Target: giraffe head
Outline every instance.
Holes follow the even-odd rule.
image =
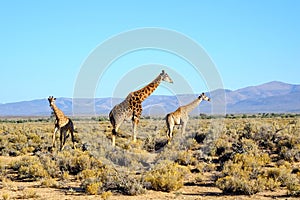
[[[52,107],[54,105],[56,98],[52,97],[54,96],[49,96],[48,100],[49,102],[49,106]]]
[[[210,101],[210,98],[208,97],[203,93],[199,95],[198,99],[207,100],[205,101]]]
[[[169,76],[163,69],[160,75],[162,79],[160,80],[165,81],[171,83],[173,83],[173,81]]]

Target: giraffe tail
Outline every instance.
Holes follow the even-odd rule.
[[[115,129],[115,126],[116,122],[114,117],[112,111],[110,111],[109,116],[110,121],[113,127],[112,132],[113,135],[117,135],[117,133]]]
[[[75,144],[74,129],[74,125],[71,119],[69,119],[69,124],[71,136],[72,141],[73,145],[73,149],[76,149]]]
[[[112,125],[115,126],[115,122],[116,124],[115,119],[113,115],[113,113],[111,110],[109,114],[109,119]]]
[[[166,120],[168,118],[169,114],[168,114],[162,119]]]
[[[166,115],[164,119],[166,120],[167,127],[169,127],[169,121],[170,113]]]
[[[70,128],[73,133],[74,131],[74,125],[71,119],[69,119]]]
[[[66,138],[70,137],[69,136],[69,132],[71,133],[72,141],[73,143],[74,137],[73,135],[74,131],[74,125],[71,119],[69,119],[69,121],[67,125],[69,127],[69,131],[67,134]]]

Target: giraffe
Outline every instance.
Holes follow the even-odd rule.
[[[139,122],[140,117],[142,112],[142,103],[147,97],[151,95],[161,82],[161,81],[165,81],[171,83],[173,83],[172,79],[169,76],[163,69],[162,71],[154,80],[144,87],[136,91],[129,93],[125,100],[119,104],[115,105],[111,111],[110,110],[109,117],[110,121],[113,127],[112,132],[112,146],[115,146],[115,137],[117,134],[119,128],[123,121],[127,119],[131,119],[133,128],[132,129],[133,131],[132,136],[134,143],[136,140],[136,128]]]
[[[177,110],[166,115],[166,122],[168,130],[167,133],[169,140],[172,138],[172,134],[174,126],[177,125],[182,125],[182,135],[184,135],[186,127],[188,120],[189,119],[188,114],[193,110],[200,104],[202,100],[210,101],[210,98],[209,98],[203,93],[199,95],[197,99],[186,105],[182,106],[180,106]]]
[[[67,132],[69,131],[71,134],[73,145],[73,149],[75,149],[75,146],[74,141],[75,143],[74,136],[74,129],[72,120],[70,119],[66,116],[64,114],[55,104],[56,97],[55,99],[53,96],[49,96],[48,100],[50,105],[50,106],[54,112],[56,118],[55,123],[55,129],[53,135],[52,142],[52,146],[55,147],[55,139],[56,133],[60,128],[60,150],[63,150],[67,137],[68,137]]]

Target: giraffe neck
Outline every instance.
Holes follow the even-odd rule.
[[[62,121],[66,119],[67,119],[67,118],[61,110],[54,104],[53,103],[52,108],[53,110],[55,115],[58,120],[62,120]]]
[[[182,106],[182,109],[185,109],[188,113],[195,109],[200,103],[202,101],[201,97],[200,99],[198,98],[196,99],[190,103],[184,106]]]
[[[162,79],[160,75],[159,76],[154,79],[154,80],[144,87],[139,90],[138,90],[134,92],[133,91],[134,96],[138,96],[141,102],[143,101],[152,94],[159,85],[160,84]]]

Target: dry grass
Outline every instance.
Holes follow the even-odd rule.
[[[44,120],[11,122],[4,121],[0,123],[0,175],[1,183],[0,198],[5,199],[27,198],[42,199],[60,199],[64,196],[73,199],[97,198],[110,199],[135,199],[146,198],[161,199],[178,198],[193,199],[197,198],[204,199],[236,199],[236,197],[227,195],[245,194],[238,199],[250,199],[247,195],[251,194],[254,199],[270,199],[280,197],[297,198],[300,193],[300,172],[299,168],[300,154],[300,118],[294,117],[266,117],[252,118],[231,116],[225,119],[218,118],[208,119],[190,118],[185,136],[181,136],[179,128],[174,131],[175,135],[172,141],[168,145],[164,120],[152,119],[142,119],[138,127],[138,140],[135,144],[131,140],[131,123],[124,123],[120,129],[120,134],[116,139],[117,148],[112,148],[110,144],[111,131],[109,122],[104,120],[90,119],[74,119],[76,144],[77,149],[73,151],[70,138],[68,138],[65,150],[61,152],[51,148],[52,133],[54,126],[52,122]],[[168,191],[163,192],[154,190]]]

